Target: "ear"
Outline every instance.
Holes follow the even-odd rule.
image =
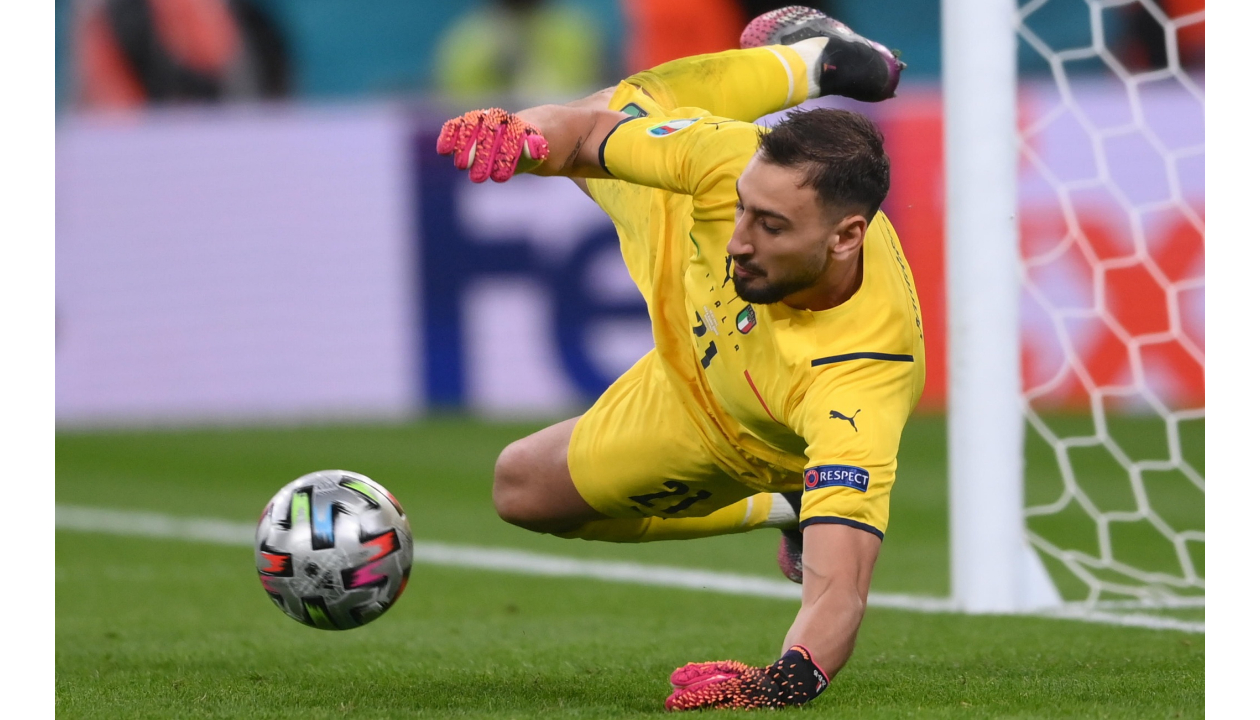
[[[848,260],[860,252],[868,224],[867,219],[859,214],[852,214],[844,217],[834,227],[831,256],[838,261]]]

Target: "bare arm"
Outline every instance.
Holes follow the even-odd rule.
[[[805,527],[804,534],[802,606],[784,641],[784,652],[793,645],[801,645],[809,649],[819,667],[831,677],[845,665],[854,650],[858,629],[863,617],[872,574],[882,541],[871,533],[844,525],[819,523]]]
[[[532,108],[516,113],[520,118],[538,127],[549,146],[549,156],[538,166],[528,171],[535,175],[593,178],[611,178],[599,162],[599,147],[617,124],[628,116],[623,113],[603,109],[579,102],[572,105],[545,105]]]

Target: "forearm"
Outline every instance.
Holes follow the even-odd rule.
[[[858,630],[863,618],[873,569],[882,543],[876,535],[844,525],[822,523],[805,528],[802,561],[803,581],[802,606],[785,639],[784,650],[794,645],[801,645],[809,650],[818,666],[831,677],[847,663],[855,647]]]
[[[537,175],[600,178],[610,177],[600,164],[598,154],[599,146],[620,120],[626,116],[621,113],[586,106],[560,105],[544,105],[521,111],[517,115],[524,120],[535,125],[547,140],[549,151],[547,158],[530,172]]]
[[[847,663],[855,648],[857,635],[865,610],[865,597],[850,586],[846,589],[833,583],[812,599],[804,599],[800,610],[783,643],[783,653],[794,645],[800,645],[809,649],[815,662],[831,678]]]

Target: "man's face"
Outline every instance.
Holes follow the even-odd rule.
[[[738,201],[734,233],[726,248],[732,259],[731,274],[737,294],[747,302],[759,304],[774,303],[818,283],[829,266],[831,248],[836,241],[837,218],[820,206],[814,189],[803,184],[805,178],[802,169],[787,168],[764,161],[758,153],[750,162],[737,182]]]

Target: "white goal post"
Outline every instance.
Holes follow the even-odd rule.
[[[1024,536],[1024,427],[1020,373],[1017,94],[1015,0],[943,0],[942,9],[948,311],[949,382],[948,441],[950,489],[951,586],[955,603],[965,612],[1014,612],[1059,604],[1058,594]]]
[[[1153,611],[1172,615],[1133,622],[1202,631],[1202,623],[1187,618],[1204,608],[1203,445],[1204,421],[1204,87],[1199,60],[1184,61],[1187,38],[1202,37],[1204,11],[1191,0],[942,0],[942,20],[948,310],[948,448],[952,598],[957,609],[972,613]],[[1048,71],[1021,88],[1016,53],[1021,42]],[[1025,473],[1028,453],[1040,453],[1036,481]]]

